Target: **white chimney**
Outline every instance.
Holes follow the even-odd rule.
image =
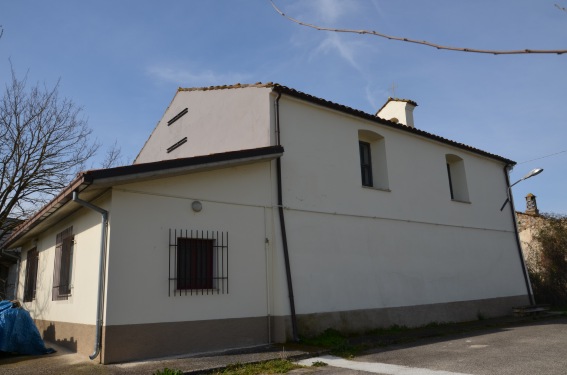
[[[417,105],[417,103],[413,101],[405,99],[392,98],[390,97],[386,103],[377,111],[376,116],[386,120],[392,121],[398,123],[414,128],[414,124],[413,111]]]

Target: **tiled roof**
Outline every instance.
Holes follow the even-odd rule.
[[[333,102],[275,83],[271,82],[265,83],[258,82],[253,84],[239,84],[193,88],[179,88],[177,92],[184,91],[200,91],[247,88],[253,87],[260,88],[270,88],[276,92],[288,95],[316,104],[339,111],[383,125],[392,128],[410,133],[449,145],[512,165],[516,165],[516,162],[498,155],[487,152],[471,146],[448,139],[419,129],[410,127],[380,118],[374,115],[340,104]],[[404,101],[417,106],[416,102],[407,99],[389,98],[388,101],[395,100],[400,101]]]
[[[418,104],[414,101],[407,99],[396,98],[388,97],[388,100],[383,104],[381,108],[376,111],[376,116],[389,102],[393,101],[400,102],[405,102],[410,104],[414,106],[418,106]]]
[[[75,179],[54,198],[31,217],[15,229],[5,241],[6,246],[10,246],[32,229],[67,204],[72,199],[73,191],[83,192],[92,185],[98,182],[104,187],[112,186],[117,183],[132,182],[137,180],[150,179],[160,176],[170,176],[202,170],[226,167],[279,157],[284,151],[283,146],[270,146],[259,148],[225,152],[221,153],[144,163],[104,169],[87,170],[79,173]]]

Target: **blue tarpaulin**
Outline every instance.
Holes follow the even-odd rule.
[[[32,355],[49,354],[55,351],[50,348],[46,348],[38,330],[33,321],[28,311],[21,308],[13,308],[13,303],[10,301],[0,301],[0,352],[16,353],[26,355]]]

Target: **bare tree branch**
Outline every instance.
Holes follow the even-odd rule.
[[[12,67],[11,79],[5,86],[3,95],[0,99],[0,237],[14,227],[20,219],[24,219],[63,188],[95,153],[99,145],[88,140],[92,131],[87,125],[86,120],[81,117],[81,109],[68,99],[61,99],[58,94],[59,82],[52,88],[42,87],[37,84],[28,88],[26,75],[23,79],[18,79]]]
[[[105,157],[101,165],[102,168],[109,168],[125,164],[123,162],[122,151],[119,145],[117,140],[115,140],[114,144],[108,148],[106,152]]]
[[[387,39],[428,46],[441,50],[446,50],[463,52],[476,53],[499,55],[524,54],[562,54],[567,53],[567,49],[549,50],[535,50],[531,49],[515,50],[491,50],[468,48],[445,46],[426,41],[422,41],[408,38],[394,36],[381,33],[376,31],[366,30],[343,29],[337,28],[324,27],[300,21],[289,16],[284,13],[274,4],[273,0],[270,0],[271,4],[278,13],[285,18],[299,25],[322,31],[328,31],[342,33],[364,34],[376,36]]]

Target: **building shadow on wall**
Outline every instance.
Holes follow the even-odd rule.
[[[66,338],[62,340],[56,338],[56,331],[54,323],[50,323],[48,327],[44,330],[42,336],[45,341],[52,343],[67,349],[74,353],[77,353],[77,341],[72,337],[69,339]]]

